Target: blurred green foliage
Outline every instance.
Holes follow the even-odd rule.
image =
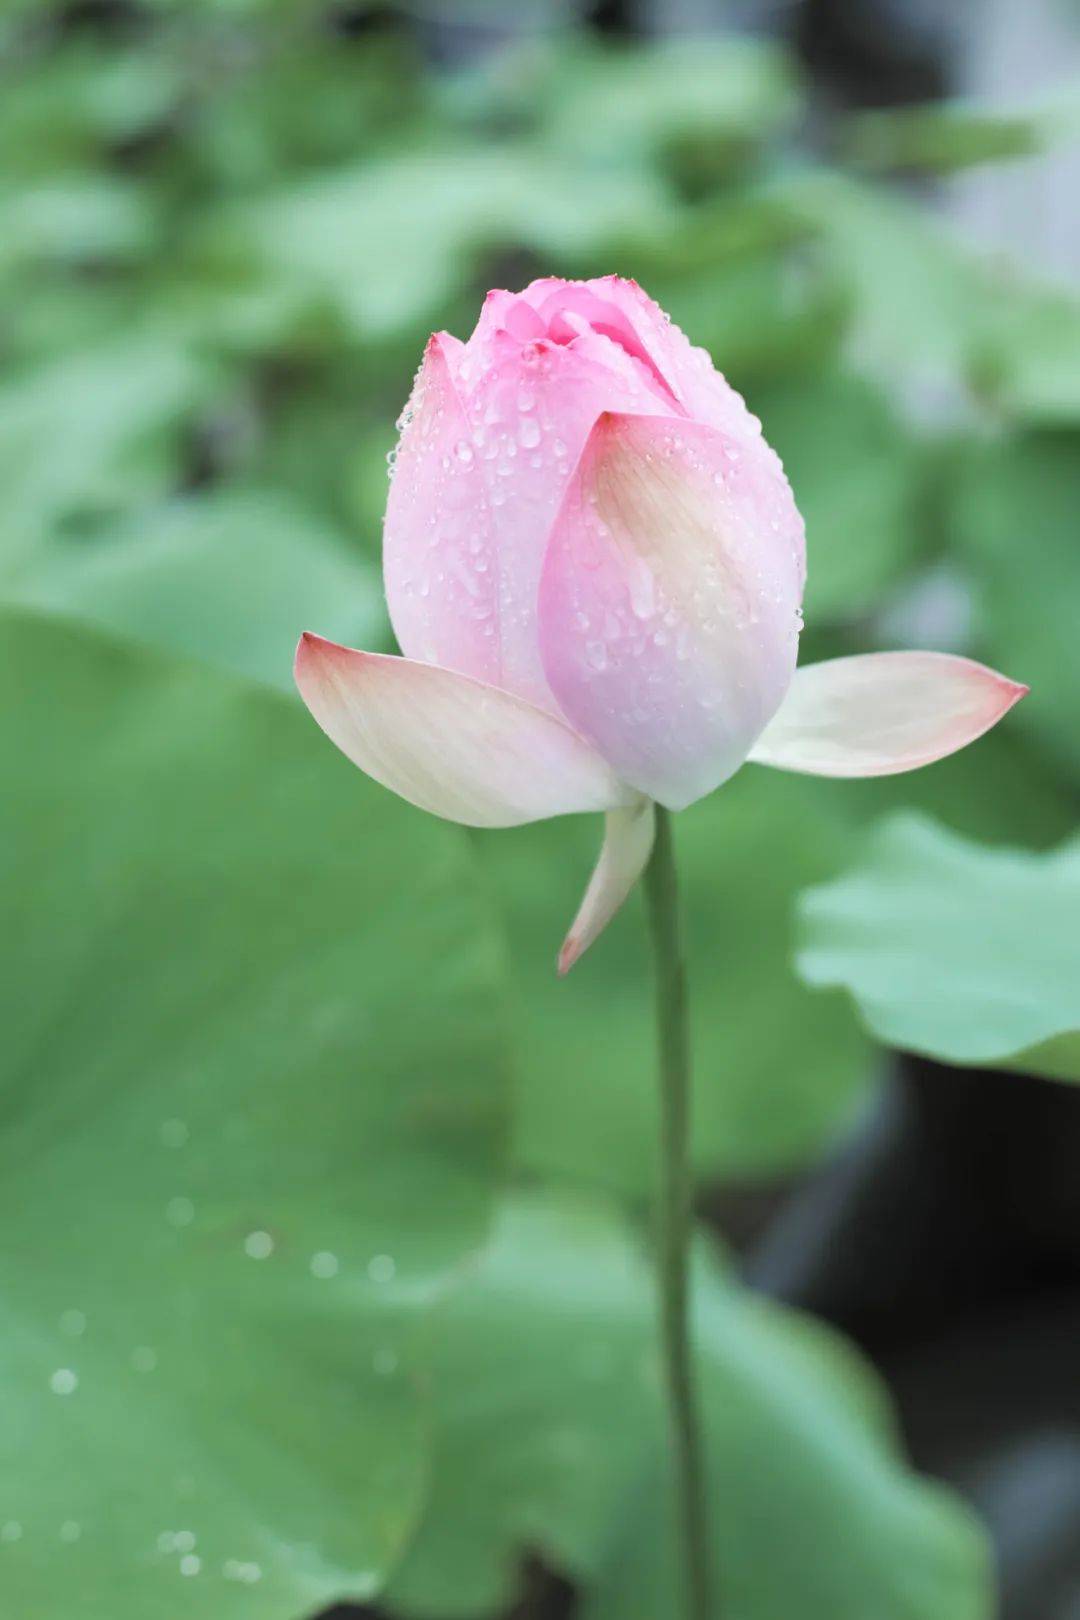
[[[947,169],[1035,148],[1053,121],[939,108],[851,123],[835,134],[844,169],[805,155],[806,91],[780,49],[747,39],[613,47],[571,31],[559,6],[524,9],[542,31],[456,69],[431,67],[435,44],[476,43],[491,11],[212,0],[56,6],[23,0],[0,19],[0,570],[4,719],[17,785],[5,804],[7,939],[18,941],[4,1062],[10,1230],[19,1238],[2,1382],[19,1409],[4,1441],[0,1589],[8,1609],[88,1620],[172,1620],[187,1612],[298,1620],[306,1606],[379,1589],[434,1618],[490,1611],[526,1543],[597,1583],[595,1615],[659,1614],[667,1591],[647,1310],[637,1219],[650,1184],[653,1126],[645,962],[634,905],[563,985],[552,958],[593,856],[597,827],[565,821],[477,839],[424,820],[348,769],[286,693],[297,631],[391,647],[378,584],[379,530],[394,423],[430,329],[470,330],[484,289],[541,274],[634,274],[743,391],[787,463],[809,528],[808,657],[908,640],[980,655],[1035,687],[1002,734],[914,779],[838,785],[748,771],[681,819],[698,1054],[696,1163],[703,1183],[796,1167],[822,1151],[865,1103],[881,1060],[845,998],[811,995],[790,968],[794,896],[838,874],[870,818],[914,805],[970,837],[1047,846],[1071,829],[1080,790],[1074,517],[1080,429],[1080,312],[1070,297],[971,255],[869,172]],[[747,1616],[982,1620],[991,1611],[978,1539],[956,1509],[904,1475],[861,1368],[803,1323],[760,1307],[703,1261],[704,1335],[722,1545]],[[496,1207],[496,1243],[462,1289],[456,1267]],[[584,1397],[568,1361],[595,1341]],[[515,1030],[511,1090],[499,1031]],[[511,944],[503,963],[491,903]]]
[[[513,1597],[513,1555],[523,1544],[540,1548],[596,1588],[586,1614],[647,1620],[680,1612],[664,1453],[665,1425],[650,1271],[631,1232],[603,1201],[521,1195],[503,1209],[477,1272],[447,1305],[433,1362],[434,1399],[441,1422],[428,1514],[389,1592],[390,1605],[409,1615],[465,1620]],[[698,1372],[710,1459],[710,1539],[728,1605],[747,1620],[781,1615],[796,1591],[804,1620],[861,1620],[871,1610],[914,1620],[975,1620],[986,1612],[988,1578],[985,1551],[971,1521],[950,1501],[897,1466],[889,1416],[875,1381],[832,1333],[734,1289],[703,1245],[695,1272]]]

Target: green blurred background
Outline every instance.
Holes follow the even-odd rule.
[[[530,1342],[548,1366],[591,1340],[566,1317],[612,1287],[618,1360],[648,1314],[630,1260],[651,1184],[654,1125],[647,967],[635,902],[565,985],[554,980],[553,956],[594,854],[597,827],[574,820],[473,838],[434,827],[360,782],[314,735],[290,690],[298,631],[390,650],[378,570],[393,427],[429,331],[469,332],[484,290],[544,275],[634,275],[742,391],[783,457],[809,530],[805,657],[911,644],[973,654],[1033,686],[1023,706],[978,747],[911,779],[833,785],[750,770],[679,819],[692,968],[701,1210],[759,1289],[817,1310],[854,1334],[892,1379],[918,1459],[972,1495],[995,1529],[1008,1620],[1074,1620],[1080,1612],[1078,1394],[1052,1352],[1079,1313],[1075,1158],[1045,1142],[1080,1146],[1076,1093],[1040,1080],[1006,1087],[891,1059],[844,998],[808,989],[792,968],[795,898],[844,869],[879,815],[913,808],[984,844],[1048,849],[1074,829],[1080,804],[1080,344],[1076,37],[1072,7],[972,0],[940,15],[916,3],[379,5],[262,0],[9,0],[0,16],[0,586],[8,772],[5,848],[9,1308],[0,1581],[13,1620],[176,1620],[186,1613],[300,1620],[334,1597],[376,1598],[419,1620],[508,1612],[528,1553],[522,1615],[667,1620],[662,1572],[626,1573],[649,1441],[621,1438],[626,1391],[554,1421],[560,1391],[529,1390],[470,1430],[465,1420]],[[967,1522],[889,1476],[863,1529],[882,1562],[818,1545],[807,1524],[856,1512],[869,1487],[830,1430],[836,1498],[812,1445],[785,1499],[783,1418],[726,1387],[750,1426],[722,1446],[743,1460],[740,1530],[734,1620],[986,1620],[993,1607]],[[441,1372],[432,1372],[426,1316],[483,1238],[493,1210],[502,1248],[460,1304]],[[974,1368],[1022,1322],[1028,1296],[1064,1302],[967,1411]],[[845,1360],[805,1397],[822,1424],[834,1385],[873,1403]],[[216,1480],[201,1543],[186,1527],[206,1456]],[[478,1485],[468,1468],[506,1430],[521,1444]],[[449,1392],[433,1463],[429,1382]],[[487,1504],[463,1527],[452,1503],[474,1489]],[[483,1354],[495,1357],[481,1394],[462,1392]],[[988,1160],[971,1176],[971,1139],[989,1130]],[[1016,1437],[1051,1448],[1013,1467]]]

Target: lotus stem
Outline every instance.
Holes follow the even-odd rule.
[[[692,1362],[689,1313],[689,1253],[692,1228],[692,1178],[690,1160],[690,1063],[685,972],[680,931],[678,890],[670,812],[657,805],[655,841],[644,879],[654,963],[660,1098],[659,1172],[657,1202],[657,1261],[661,1352],[671,1440],[676,1515],[685,1620],[715,1620],[701,1440]]]

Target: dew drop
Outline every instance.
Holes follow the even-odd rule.
[[[638,619],[648,620],[654,614],[656,607],[655,579],[651,569],[641,558],[636,558],[629,572],[628,580],[632,611]]]
[[[312,1275],[321,1279],[328,1279],[337,1275],[339,1270],[339,1262],[337,1256],[329,1251],[317,1251],[312,1257],[309,1266]]]
[[[189,1138],[189,1128],[185,1122],[176,1118],[164,1120],[159,1128],[159,1138],[162,1144],[167,1147],[177,1149],[185,1146]]]
[[[50,1378],[50,1387],[54,1394],[65,1396],[72,1394],[78,1388],[78,1376],[71,1368],[59,1368],[53,1372]]]
[[[179,1196],[173,1198],[168,1202],[165,1212],[166,1219],[173,1227],[180,1228],[190,1225],[194,1219],[195,1213],[195,1206],[189,1198]]]
[[[244,1243],[245,1252],[251,1259],[262,1260],[269,1258],[272,1254],[275,1246],[273,1236],[264,1230],[257,1230],[248,1234]]]
[[[75,1309],[64,1310],[59,1319],[59,1324],[61,1332],[70,1337],[79,1337],[84,1334],[87,1324],[87,1318],[82,1311]]]
[[[370,1279],[377,1283],[387,1283],[393,1280],[396,1274],[396,1264],[392,1257],[386,1254],[377,1254],[369,1261],[367,1269]]]
[[[198,1575],[202,1567],[202,1560],[197,1554],[187,1554],[180,1559],[179,1568],[181,1576],[190,1577]]]
[[[61,1525],[59,1533],[60,1540],[67,1544],[73,1544],[81,1538],[82,1528],[78,1521],[68,1520]]]
[[[258,1583],[262,1576],[262,1568],[255,1562],[246,1562],[236,1559],[227,1559],[223,1566],[223,1572],[225,1579],[251,1585]]]

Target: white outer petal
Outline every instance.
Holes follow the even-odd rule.
[[[797,772],[834,777],[866,777],[899,773],[929,764],[963,747],[989,730],[1029,689],[970,659],[931,652],[914,651],[870,654],[839,658],[799,668],[780,708],[750,752],[750,761]]]
[[[440,817],[473,826],[506,827],[571,812],[607,810],[634,802],[637,795],[618,780],[606,762],[565,723],[516,696],[452,671],[402,658],[353,650],[306,632],[296,649],[295,678],[302,697],[323,731],[363,771],[410,802]]]

